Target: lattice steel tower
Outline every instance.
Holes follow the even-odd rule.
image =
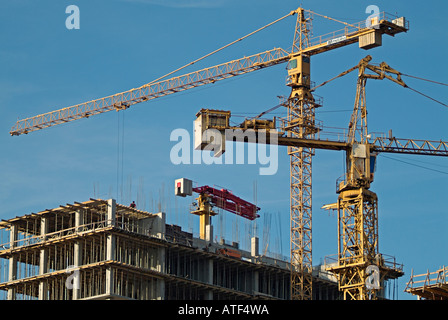
[[[314,148],[294,147],[288,147],[288,153],[290,157],[290,196],[291,250],[291,298],[301,300],[312,300],[312,158],[314,154]],[[287,85],[292,88],[287,104],[288,117],[285,129],[288,137],[313,139],[315,134],[318,130],[315,124],[315,108],[318,107],[310,90],[311,83],[310,78],[310,59],[308,55],[298,53],[308,46],[310,27],[310,20],[305,17],[304,10],[299,7],[293,46],[293,55],[288,64],[288,72]]]

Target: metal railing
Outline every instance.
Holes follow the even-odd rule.
[[[379,257],[380,257],[380,261],[379,262],[381,266],[398,271],[403,271],[404,266],[403,265],[403,264],[397,262],[395,257],[390,255],[384,254],[380,254]],[[325,268],[328,268],[332,266],[340,264],[339,263],[339,254],[332,254],[334,255],[329,255],[324,258],[324,264]],[[341,257],[344,259],[347,257]]]
[[[345,41],[350,37],[354,35],[363,29],[369,28],[366,24],[366,20],[365,20],[352,24],[348,24],[345,28],[341,29],[335,31],[311,38],[308,43],[307,47],[320,46],[324,44],[329,45],[334,44]],[[384,21],[392,23],[399,25],[399,17],[385,12],[382,12],[377,15],[379,16],[373,18],[373,22],[370,28],[375,28],[375,25],[380,23]],[[403,21],[404,25],[402,27],[409,31],[409,22],[405,18]],[[376,20],[377,23],[375,23],[375,18]]]
[[[139,223],[126,222],[122,222],[118,220],[113,221],[105,219],[105,220],[97,221],[73,227],[63,229],[41,235],[37,235],[26,237],[12,241],[10,241],[0,244],[0,250],[7,250],[13,248],[19,248],[41,243],[47,241],[56,240],[79,233],[95,231],[108,227],[115,227],[122,230],[135,233],[149,235],[152,229],[151,227],[143,227],[137,224]]]
[[[448,266],[445,266],[440,269],[436,271],[432,272],[426,271],[428,272],[424,274],[414,275],[412,274],[410,279],[406,286],[405,291],[407,291],[410,289],[419,288],[417,287],[424,288],[430,286],[441,284],[448,284]]]

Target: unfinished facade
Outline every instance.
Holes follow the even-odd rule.
[[[3,299],[16,300],[28,299],[51,300],[96,299],[164,299],[168,300],[199,299],[290,299],[290,266],[288,262],[259,255],[257,237],[252,238],[251,251],[240,250],[237,244],[216,243],[196,238],[190,233],[182,231],[179,226],[165,224],[165,213],[153,214],[116,203],[115,199],[105,200],[92,199],[82,203],[69,204],[53,209],[0,221],[0,228],[3,232],[0,247],[0,290]],[[313,270],[313,299],[340,299],[336,280],[319,267]]]

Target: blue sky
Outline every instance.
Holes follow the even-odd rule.
[[[95,197],[102,198],[114,197],[124,204],[136,199],[141,209],[157,211],[159,198],[169,221],[197,233],[199,220],[187,212],[193,198],[174,198],[173,185],[175,178],[186,177],[203,184],[222,186],[261,207],[261,217],[256,224],[264,249],[269,238],[267,250],[289,256],[289,161],[284,147],[279,149],[279,171],[271,177],[258,175],[259,165],[175,165],[170,162],[170,151],[176,142],[170,141],[170,133],[178,127],[191,131],[196,112],[205,107],[232,111],[234,123],[242,121],[244,113],[251,116],[277,105],[279,95],[289,95],[289,88],[285,86],[286,65],[281,65],[138,105],[123,112],[112,112],[17,137],[9,137],[9,131],[17,119],[32,116],[140,86],[222,46],[286,14],[300,5],[300,1],[248,0],[174,0],[48,1],[15,0],[0,2],[0,106],[3,114],[0,120],[0,219],[6,219]],[[403,291],[412,269],[417,274],[435,270],[448,263],[447,237],[448,215],[446,196],[448,189],[448,163],[445,158],[387,154],[379,157],[375,179],[371,189],[379,196],[379,245],[381,253],[393,255],[404,265],[405,275],[398,282],[399,298],[414,299]],[[354,45],[312,57],[312,81],[320,83],[355,65],[369,53],[377,63],[384,61],[401,72],[447,83],[447,34],[444,13],[448,8],[446,1],[431,1],[422,5],[420,1],[303,1],[303,6],[316,12],[349,22],[357,22],[367,18],[366,7],[372,4],[389,13],[404,16],[410,21],[410,32],[395,37],[383,36],[383,47],[365,51]],[[448,109],[389,81],[368,82],[367,89],[369,132],[386,132],[391,128],[396,137],[448,141]],[[344,171],[342,152],[317,150],[313,165],[313,264],[321,262],[325,256],[337,253],[337,218],[320,209],[321,205],[336,202],[335,181]],[[192,71],[278,47],[286,49],[291,46],[295,21],[292,17],[185,70]],[[353,106],[357,75],[351,74],[317,90],[316,94],[324,97],[324,107],[318,110],[317,117],[327,127],[346,128]],[[254,225],[225,212],[214,233],[248,244],[247,235]],[[405,77],[408,85],[446,103],[447,92],[445,87]],[[80,30],[69,30],[65,27],[66,7],[75,3],[80,9]],[[315,17],[313,35],[320,35],[344,26]]]

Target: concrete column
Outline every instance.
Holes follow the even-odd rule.
[[[157,279],[157,286],[156,291],[157,289],[156,296],[156,300],[164,300],[165,294],[165,280],[163,279]]]
[[[81,265],[82,261],[81,262],[82,256],[81,257],[82,250],[82,242],[78,240],[77,240],[74,245],[74,264],[77,268]],[[79,227],[84,224],[83,220],[83,216],[81,210],[75,212],[75,230],[77,233],[80,229]]]
[[[113,267],[108,267],[106,270],[106,286],[105,290],[106,290],[105,294],[108,296],[112,295],[114,292],[113,287],[114,289],[114,281],[113,283],[114,277],[114,269],[111,268]]]
[[[253,293],[258,292],[259,292],[259,271],[254,271],[253,274],[253,280],[252,284],[253,288]]]
[[[74,244],[74,266],[77,267],[81,266],[82,262],[82,242],[78,239]],[[80,225],[81,227],[84,223],[83,218],[83,214],[82,210],[79,210],[75,212],[75,231],[78,232],[81,230]],[[82,288],[73,288],[73,300],[76,300],[80,298],[80,289]],[[79,279],[76,280],[79,281]]]
[[[84,218],[82,209],[80,209],[75,212],[75,232],[79,232],[83,230],[82,229],[80,226],[82,226],[84,223]]]
[[[206,229],[205,240],[210,242],[213,241],[213,226],[211,224],[206,227]]]
[[[116,213],[116,200],[114,199],[111,199],[107,200],[107,226],[113,226],[115,225]]]
[[[164,239],[165,238],[166,230],[166,213],[162,212],[158,212],[160,213],[157,213],[154,221],[152,225],[152,228],[150,234],[151,236],[156,237],[160,239]]]
[[[161,239],[165,239],[166,227],[166,214],[163,212],[161,212],[156,214],[155,220],[152,226],[151,230],[150,235]],[[165,261],[166,257],[166,252],[165,247],[161,246],[157,248],[157,261],[156,270],[161,273],[166,273],[166,266]],[[157,279],[156,296],[156,300],[163,300],[165,295],[165,279]]]
[[[39,274],[40,275],[42,275],[48,272],[47,268],[48,254],[48,250],[44,247],[40,249]],[[42,241],[43,243],[46,239],[46,235],[48,232],[48,218],[42,215],[41,220],[41,229],[40,234],[42,237]],[[39,295],[38,299],[40,300],[44,300],[46,295],[47,287],[45,282],[42,280],[39,284]]]
[[[204,261],[206,270],[205,271],[205,278],[206,276],[205,282],[212,285],[213,283],[213,259],[209,259]],[[209,291],[206,291],[204,299],[207,300],[213,300],[213,294],[212,290],[207,290]]]
[[[259,238],[254,236],[254,237],[251,238],[251,254],[254,258],[255,257],[259,256]]]
[[[108,203],[107,208],[107,226],[114,226],[116,217],[116,203],[115,199],[110,199],[106,202]],[[116,247],[115,235],[109,233],[107,236],[106,260],[115,260],[115,245]],[[113,280],[114,282],[114,271],[112,267],[108,267],[106,270],[106,294],[109,295],[114,294],[113,289],[114,285]]]
[[[257,257],[259,257],[259,238],[255,236],[251,238],[251,251],[252,261],[256,261]],[[252,287],[253,293],[258,292],[259,292],[259,271],[255,270],[254,269],[252,276]]]
[[[161,273],[166,274],[166,251],[165,247],[161,246],[159,246],[157,250],[158,259],[157,260],[157,270]],[[164,300],[165,294],[165,281],[162,277],[161,279],[157,279],[156,298],[158,300]],[[165,215],[164,213],[160,213],[161,216],[163,221],[163,230],[160,230],[160,238],[165,235]]]
[[[165,247],[160,247],[158,248],[157,271],[164,274],[166,273],[166,265],[165,261],[166,257],[166,252]],[[165,296],[165,280],[163,279],[158,279],[157,282],[157,292],[156,297],[157,295],[157,300],[163,300]]]
[[[17,274],[17,259],[15,255],[13,253],[9,259],[9,266],[8,281],[11,281],[16,280]],[[17,226],[13,224],[10,228],[10,249],[13,249],[16,245],[15,241],[17,240]],[[7,294],[7,299],[10,300],[15,300],[15,288],[9,288]]]
[[[111,234],[108,234],[107,237],[106,260],[115,260],[115,250],[116,242],[115,235]],[[113,294],[114,280],[114,271],[112,267],[108,267],[106,270],[106,294]]]

